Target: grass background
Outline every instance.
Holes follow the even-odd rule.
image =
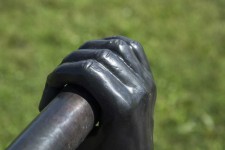
[[[124,35],[136,40],[142,44],[151,63],[158,89],[158,96],[155,111],[155,127],[154,138],[156,150],[225,150],[225,119],[224,115],[225,107],[225,56],[225,0],[219,0],[125,0],[113,0],[109,1],[99,0],[72,0],[0,0],[0,149],[4,149],[38,113],[37,107],[41,96],[47,74],[51,72],[64,56],[77,48],[86,41],[113,35]]]

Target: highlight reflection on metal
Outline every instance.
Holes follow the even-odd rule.
[[[8,150],[63,150],[61,149],[71,150],[77,148],[84,139],[92,129],[94,124],[94,114],[92,109],[88,102],[82,97],[76,94],[68,92],[62,92],[52,101],[24,131],[8,148]]]

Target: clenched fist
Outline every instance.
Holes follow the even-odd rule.
[[[100,108],[99,125],[93,128],[93,130],[79,147],[78,150],[153,150],[153,114],[156,97],[156,88],[150,68],[149,64],[145,55],[142,47],[139,43],[125,37],[119,36],[110,37],[99,40],[90,41],[81,46],[78,50],[73,52],[63,59],[62,63],[48,76],[46,84],[40,104],[39,109],[41,110],[67,85],[79,86],[85,89],[94,97],[95,101]]]

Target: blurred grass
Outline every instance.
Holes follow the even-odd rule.
[[[0,0],[0,122],[0,149],[4,149],[38,113],[37,108],[47,74],[60,62],[62,58],[88,40],[114,35],[123,35],[139,41],[144,47],[152,66],[158,90],[158,97],[155,110],[155,127],[154,138],[156,150],[190,150],[225,150],[225,119],[224,115],[225,97],[225,49],[225,0],[198,0],[194,1],[188,0],[153,0],[149,1],[145,0],[136,1],[132,0],[93,1],[87,0],[78,1],[64,0],[6,0]]]

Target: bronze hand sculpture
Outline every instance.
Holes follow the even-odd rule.
[[[48,76],[46,84],[40,104],[39,109],[41,110],[47,106],[54,97],[66,86],[71,85],[81,87],[86,90],[89,94],[93,96],[94,100],[88,103],[90,103],[100,108],[99,118],[98,116],[99,125],[94,127],[93,131],[89,134],[82,144],[78,148],[78,150],[153,150],[153,114],[156,97],[156,88],[150,68],[149,64],[143,50],[142,46],[137,42],[122,36],[117,36],[113,37],[110,37],[99,40],[90,41],[81,46],[77,51],[73,52],[63,59],[62,63]]]

